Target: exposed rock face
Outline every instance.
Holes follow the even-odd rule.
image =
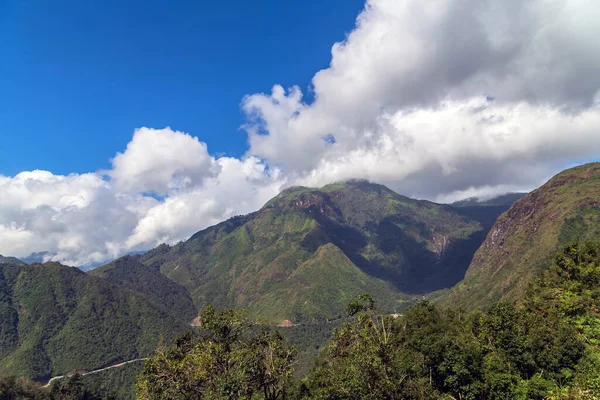
[[[443,235],[434,235],[431,240],[431,245],[436,256],[440,259],[443,257],[445,251],[450,243],[447,237]]]
[[[600,206],[600,163],[592,163],[564,171],[536,190],[517,201],[508,211],[501,215],[489,232],[485,241],[474,255],[473,260],[466,274],[465,281],[460,283],[449,297],[453,304],[459,304],[469,308],[485,305],[497,299],[513,299],[521,297],[540,270],[550,265],[551,259],[560,248],[572,241],[600,238]]]

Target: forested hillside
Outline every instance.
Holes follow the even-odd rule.
[[[184,332],[187,325],[173,315],[165,306],[151,301],[146,296],[119,287],[99,278],[91,276],[77,269],[54,263],[23,265],[0,264],[0,373],[40,380],[75,370],[89,370],[150,354],[161,340],[168,341]]]
[[[359,300],[348,305],[347,312],[355,317],[335,332],[309,376],[300,380],[292,381],[295,350],[275,332],[267,330],[252,330],[252,323],[236,310],[216,312],[211,307],[204,311],[201,318],[203,335],[185,336],[168,347],[160,348],[154,358],[147,363],[138,381],[138,399],[163,398],[298,399],[600,399],[600,244],[570,245],[555,258],[555,262],[529,290],[529,295],[522,305],[506,302],[495,303],[485,310],[468,315],[454,309],[441,309],[426,301],[408,309],[400,318],[381,314],[370,295],[362,295]]]
[[[350,181],[313,189],[298,187],[287,189],[255,213],[237,217],[197,233],[187,241],[172,247],[163,245],[140,257],[141,262],[160,271],[169,278],[187,289],[198,309],[212,303],[219,307],[237,306],[247,308],[251,314],[270,322],[289,320],[293,322],[322,321],[343,317],[345,304],[362,292],[373,292],[381,307],[390,311],[400,310],[412,301],[414,297],[452,286],[462,278],[472,256],[486,234],[480,222],[449,206],[411,199],[397,194],[383,186],[361,181]]]
[[[171,315],[177,316],[180,320],[190,322],[197,316],[198,312],[193,303],[186,289],[169,279],[161,273],[158,267],[144,265],[136,257],[130,256],[124,256],[102,267],[96,269],[89,272],[90,275],[97,276],[123,288],[132,290],[141,294],[145,295],[167,309]]]

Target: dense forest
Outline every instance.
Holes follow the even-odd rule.
[[[467,314],[455,309],[442,308],[426,301],[409,308],[400,316],[380,313],[371,295],[365,294],[347,306],[349,318],[333,332],[326,346],[320,351],[312,369],[307,375],[299,377],[294,372],[298,359],[298,347],[285,337],[285,331],[254,323],[243,310],[207,307],[202,312],[199,332],[185,334],[169,345],[160,346],[152,358],[145,363],[137,378],[137,398],[143,399],[483,399],[600,399],[600,243],[572,244],[557,255],[552,266],[531,286],[522,303],[498,302],[485,310]],[[48,391],[28,381],[6,378],[0,379],[0,399],[97,399],[120,398],[125,395],[86,385],[85,377],[76,376],[56,382]]]
[[[600,395],[600,244],[588,243],[584,245],[573,244],[556,256],[554,263],[529,290],[523,303],[498,302],[486,310],[466,315],[458,310],[443,309],[425,301],[410,308],[401,316],[381,315],[370,295],[366,294],[346,307],[351,320],[335,331],[309,375],[303,379],[292,380],[296,347],[288,345],[278,332],[256,328],[234,309],[216,312],[210,307],[202,315],[204,333],[196,337],[185,336],[168,348],[162,348],[145,366],[138,379],[138,397],[143,399],[183,398],[298,399],[594,399]]]
[[[189,325],[172,315],[170,310],[141,293],[122,288],[98,277],[91,276],[77,269],[54,263],[23,265],[0,264],[0,374],[26,377],[40,382],[47,381],[50,377],[64,374],[74,370],[92,370],[129,360],[151,355],[160,340],[171,341],[189,329]]]

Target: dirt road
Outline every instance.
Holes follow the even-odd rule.
[[[95,370],[79,374],[83,376],[99,373],[113,368],[117,368],[133,362],[142,361],[149,359],[147,358],[139,358],[108,366]],[[63,378],[68,377],[75,375],[69,373],[67,374],[53,377],[42,387],[49,387],[53,381]]]

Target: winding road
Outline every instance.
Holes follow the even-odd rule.
[[[108,366],[95,370],[79,374],[79,375],[84,376],[99,373],[113,368],[117,368],[134,362],[147,360],[149,358],[139,358]],[[75,375],[74,373],[66,373],[68,374],[53,377],[42,387],[49,387],[53,381],[63,378],[68,377]]]

